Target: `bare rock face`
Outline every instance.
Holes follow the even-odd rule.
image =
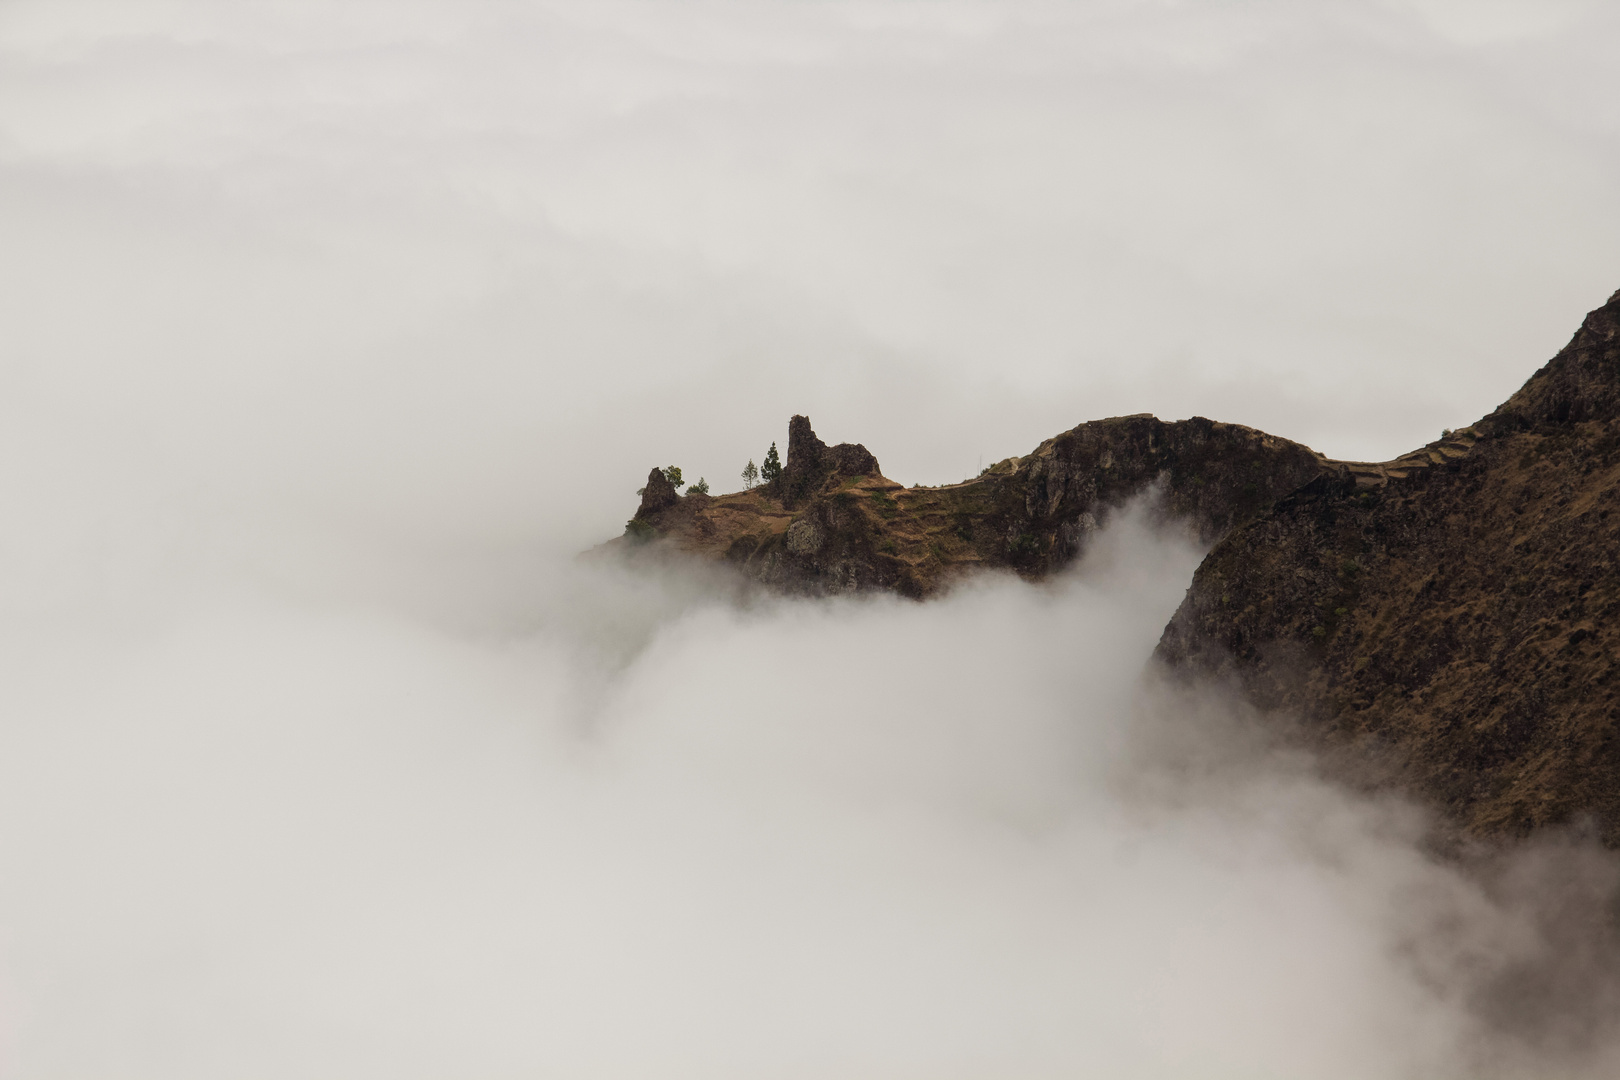
[[[877,459],[861,444],[841,443],[830,448],[829,453],[834,474],[847,477],[880,475],[880,469]]]
[[[1226,676],[1259,707],[1303,722],[1302,734],[1352,775],[1373,783],[1396,783],[1442,811],[1462,836],[1517,837],[1544,826],[1594,818],[1609,844],[1620,841],[1620,293],[1587,318],[1571,342],[1506,403],[1479,423],[1383,467],[1345,465],[1307,485],[1230,534],[1208,556],[1159,644],[1158,655],[1179,671]]]
[[[680,496],[676,488],[660,469],[655,467],[650,472],[642,495],[642,499],[635,516],[639,519],[648,520],[667,508],[677,505],[680,501]]]
[[[815,433],[807,416],[796,414],[789,419],[788,454],[784,469],[785,473],[812,471],[821,467],[827,448]]]

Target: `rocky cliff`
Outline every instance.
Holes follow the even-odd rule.
[[[1543,825],[1593,818],[1609,844],[1620,843],[1620,633],[1620,326],[1619,293],[1589,315],[1570,343],[1501,407],[1472,427],[1385,466],[1336,466],[1228,534],[1209,554],[1159,645],[1159,657],[1181,671],[1228,677],[1259,707],[1293,718],[1347,770],[1372,782],[1395,781],[1438,806],[1466,834],[1488,837],[1523,835]]]

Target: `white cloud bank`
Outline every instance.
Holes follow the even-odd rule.
[[[1574,1044],[1543,1014],[1558,995],[1602,991],[1605,977],[1547,967],[1545,872],[1522,869],[1529,906],[1423,856],[1412,812],[1339,795],[1286,757],[1273,757],[1219,706],[1161,695],[1137,682],[1141,666],[1198,556],[1129,516],[1108,531],[1079,573],[1047,590],[992,580],[938,602],[719,602],[602,567],[549,592],[539,624],[519,634],[457,633],[392,612],[215,593],[138,632],[8,639],[0,688],[0,972],[9,1076],[391,1076],[1400,1077],[1604,1075],[1601,997],[1569,1005]],[[1531,979],[1554,973],[1521,1015],[1490,1012],[1518,963]]]
[[[1136,678],[1197,554],[1128,524],[1078,577],[1047,591],[996,581],[933,605],[766,603],[698,573],[632,579],[567,557],[619,528],[651,463],[676,462],[720,488],[803,410],[830,440],[863,440],[898,480],[950,481],[1086,418],[1145,409],[1247,421],[1343,455],[1389,455],[1492,407],[1619,282],[1614,14],[1606,4],[1371,4],[1293,4],[8,4],[0,8],[0,976],[0,1069],[17,1076],[1286,1076],[1605,1075],[1608,952],[1599,919],[1610,864],[1575,847],[1466,877],[1423,856],[1408,811],[1350,800],[1257,749],[1221,705],[1147,694]]]

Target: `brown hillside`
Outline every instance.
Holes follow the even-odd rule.
[[[1540,826],[1593,816],[1610,844],[1620,843],[1620,631],[1620,297],[1590,314],[1570,343],[1503,406],[1471,428],[1384,467],[1345,466],[1329,471],[1228,535],[1208,556],[1159,645],[1159,656],[1177,669],[1228,676],[1259,706],[1300,719],[1308,735],[1365,778],[1396,779],[1444,810],[1465,833],[1485,837],[1522,835]]]

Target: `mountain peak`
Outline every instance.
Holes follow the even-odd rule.
[[[1605,421],[1620,416],[1620,292],[1614,293],[1604,305],[1588,313],[1569,343],[1484,422],[1487,430],[1500,431],[1592,421]]]

